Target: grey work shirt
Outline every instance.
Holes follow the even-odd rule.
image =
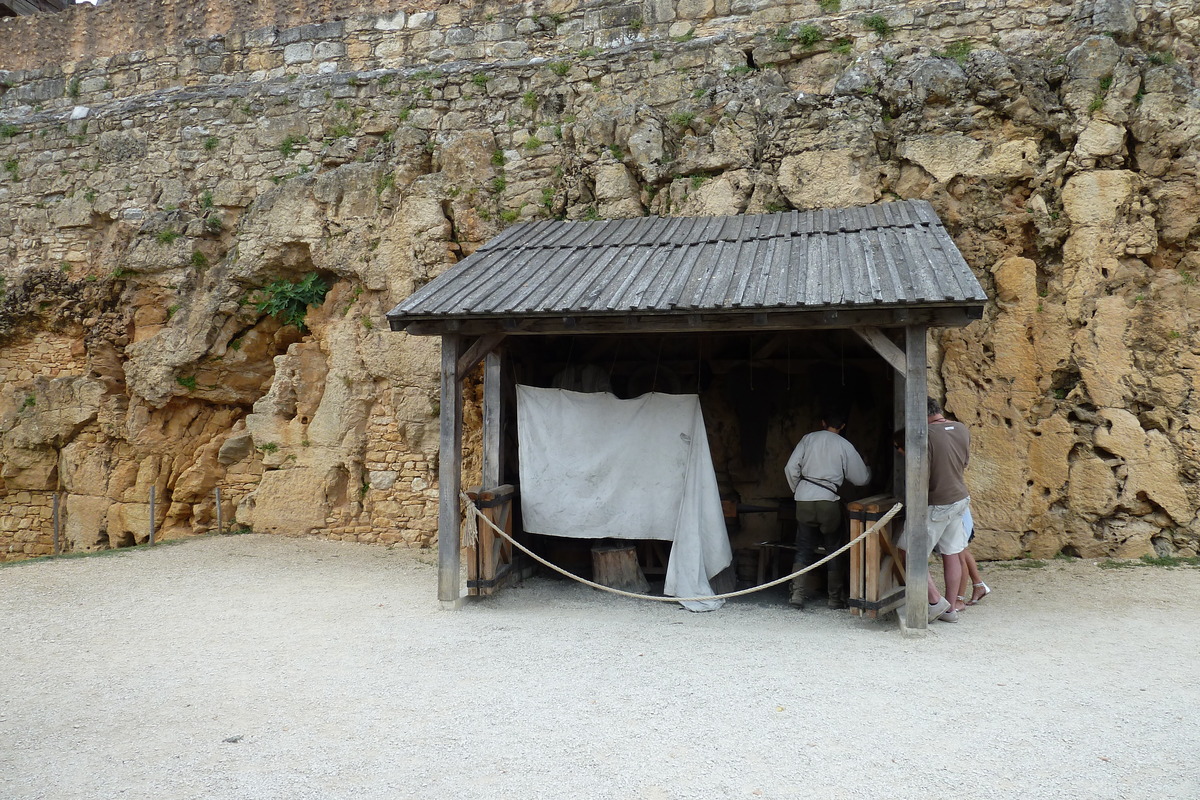
[[[785,468],[785,474],[796,501],[836,501],[840,498],[834,489],[846,481],[861,486],[869,482],[871,473],[854,447],[839,434],[826,430],[820,430],[809,434],[802,438],[793,451]],[[826,488],[801,479],[802,475],[834,488]]]

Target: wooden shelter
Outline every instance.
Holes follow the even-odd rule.
[[[906,428],[905,504],[914,535],[923,536],[927,505],[926,336],[930,327],[962,327],[981,317],[986,295],[931,206],[925,201],[899,201],[861,207],[718,217],[642,218],[589,222],[543,221],[514,225],[416,292],[386,315],[392,330],[442,338],[439,545],[439,599],[459,602],[459,494],[461,487],[463,376],[484,360],[483,488],[503,485],[501,431],[507,387],[502,367],[507,347],[531,337],[644,337],[662,334],[701,334],[720,338],[750,333],[849,330],[894,369],[893,428]],[[916,548],[909,552],[905,604],[910,629],[925,629],[927,561]]]

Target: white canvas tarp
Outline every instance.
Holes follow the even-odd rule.
[[[524,529],[534,533],[575,538],[654,539],[673,541],[663,593],[677,598],[711,595],[710,579],[730,564],[732,557],[698,396],[651,393],[627,401],[606,393],[586,393],[517,386],[521,497]],[[723,601],[683,604],[694,611],[719,608]]]

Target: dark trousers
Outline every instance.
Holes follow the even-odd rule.
[[[834,501],[802,501],[796,503],[796,552],[793,571],[807,566],[818,560],[816,549],[823,546],[827,555],[843,546],[848,540],[848,529],[841,511],[841,503]],[[828,562],[824,567],[827,580],[827,592],[829,600],[841,603],[848,600],[849,556],[847,552]],[[793,597],[802,586],[813,585],[803,580],[807,575],[793,581]]]

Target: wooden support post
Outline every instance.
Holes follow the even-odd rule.
[[[60,538],[60,494],[56,491],[53,495],[52,523],[53,527],[52,550],[53,554],[57,555],[61,553]]]
[[[439,460],[438,573],[438,598],[445,604],[452,604],[456,607],[461,601],[460,574],[460,506],[463,404],[458,362],[462,349],[461,335],[448,333],[442,336]]]
[[[217,524],[217,529],[218,535],[223,534],[223,524],[221,502],[221,491],[219,487],[215,487],[215,509]]]
[[[893,372],[893,432],[904,429],[906,425],[907,404],[906,397],[906,373]],[[906,461],[904,455],[893,447],[893,475],[892,494],[899,498],[905,498],[905,477]],[[899,527],[894,524],[893,528]]]
[[[927,328],[923,324],[906,327],[906,351],[907,365],[905,401],[905,495],[907,539],[908,545],[906,560],[905,628],[909,632],[924,633],[928,626],[928,529],[927,522],[929,465],[928,458],[928,438],[926,342]]]
[[[152,484],[149,491],[149,546],[155,546],[155,488]]]
[[[501,484],[503,472],[503,440],[502,433],[504,416],[501,354],[494,349],[486,354],[485,363],[482,432],[483,445],[482,482],[484,490],[493,489]]]

